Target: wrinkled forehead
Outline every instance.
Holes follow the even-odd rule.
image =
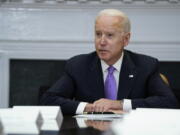
[[[100,27],[108,27],[106,28],[110,27],[108,28],[113,28],[121,30],[123,29],[124,19],[124,17],[120,16],[115,16],[101,15],[103,16],[99,16],[96,18],[95,25],[95,29],[99,28]]]

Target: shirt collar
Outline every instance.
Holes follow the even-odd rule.
[[[123,57],[124,57],[124,53],[122,51],[122,54],[118,61],[112,66],[115,68],[119,73],[121,68]],[[103,72],[106,72],[108,67],[110,66],[108,65],[107,65],[105,61],[101,60],[101,64]]]

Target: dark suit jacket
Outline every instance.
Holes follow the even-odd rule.
[[[78,104],[82,101],[91,103],[101,98],[105,98],[104,90],[104,86],[102,70],[100,60],[95,52],[92,53],[83,55],[79,55],[72,58],[68,61],[66,65],[64,75],[56,83],[56,84],[45,93],[41,101],[42,105],[60,105],[63,113],[66,114],[75,114]],[[132,108],[134,109],[138,107],[163,108],[176,108],[178,103],[170,88],[164,83],[160,77],[158,69],[158,60],[154,58],[147,56],[135,53],[125,50],[122,65],[119,81],[118,95],[117,98],[119,100],[126,98],[127,99],[132,99]]]

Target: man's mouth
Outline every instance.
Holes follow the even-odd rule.
[[[99,52],[102,53],[107,53],[108,51],[109,50],[100,49]]]

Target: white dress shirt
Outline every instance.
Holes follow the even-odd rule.
[[[116,69],[113,73],[114,76],[116,81],[117,87],[118,89],[119,85],[119,79],[121,68],[122,62],[124,55],[124,53],[122,53],[122,55],[118,61],[113,65],[112,66]],[[104,81],[105,82],[108,72],[108,70],[107,70],[109,66],[109,65],[106,64],[105,61],[101,60],[101,65],[103,73],[103,77]],[[132,106],[131,101],[130,99],[124,99],[123,106],[123,111],[128,111],[132,110]],[[82,114],[87,103],[85,102],[81,102],[78,106],[76,112],[76,114]],[[118,94],[118,90],[117,88],[117,92]]]

